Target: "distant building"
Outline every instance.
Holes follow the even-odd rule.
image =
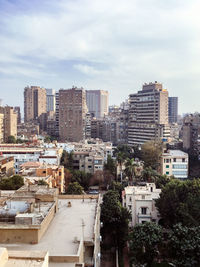
[[[170,131],[168,123],[168,91],[163,88],[162,84],[157,82],[154,83],[144,84],[142,90],[130,95],[129,102],[130,103],[129,114],[128,142],[130,146],[135,146],[140,145],[148,141],[158,139],[167,139],[170,135]]]
[[[178,97],[169,97],[168,100],[168,107],[169,119],[169,123],[177,123],[178,121]]]
[[[46,90],[45,88],[41,88],[37,86],[33,86],[29,87],[27,85],[24,90],[24,122],[27,122],[38,119],[38,118],[42,113],[46,113],[47,108],[46,99]]]
[[[47,112],[53,111],[55,112],[56,107],[56,103],[55,90],[53,89],[46,89],[46,94],[47,102],[46,100],[47,108]]]
[[[122,202],[123,206],[127,208],[130,211],[132,219],[131,222],[131,226],[134,226],[139,223],[150,222],[158,222],[160,218],[159,215],[158,211],[155,205],[155,200],[158,199],[161,192],[161,189],[156,189],[156,187],[154,183],[148,183],[144,186],[131,186],[125,187],[125,189],[122,193]]]
[[[4,141],[4,113],[0,113],[0,143],[3,143]]]
[[[10,176],[14,174],[14,157],[10,156],[12,157],[8,156],[8,157],[3,156],[0,156],[0,177],[3,176]]]
[[[64,89],[59,90],[59,137],[61,141],[64,141],[77,142],[84,139],[85,137],[85,123],[87,110],[85,90],[82,88],[78,88],[74,87],[71,89],[64,90]]]
[[[20,107],[19,106],[15,106],[14,109],[14,110],[17,115],[17,124],[20,124],[21,122],[21,114]]]
[[[0,114],[1,112],[4,116],[3,117],[4,121],[3,126],[4,142],[7,142],[9,136],[15,136],[13,137],[17,138],[17,115],[14,110],[13,107],[6,106],[4,107],[0,107]]]
[[[161,173],[162,175],[173,176],[176,178],[180,179],[184,179],[188,178],[188,154],[180,150],[169,150],[165,152],[164,152],[161,157]]]
[[[108,114],[108,91],[100,90],[86,90],[86,101],[89,113],[90,112],[92,116],[92,117],[101,118]]]

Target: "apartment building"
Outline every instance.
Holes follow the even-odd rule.
[[[20,106],[16,106],[15,105],[14,110],[17,115],[17,124],[20,124],[21,122],[21,111]]]
[[[158,222],[160,218],[159,215],[158,211],[155,205],[155,200],[158,199],[161,192],[161,189],[157,189],[154,183],[148,183],[144,186],[131,186],[125,187],[125,189],[122,193],[122,202],[123,206],[127,208],[131,213],[132,220],[131,221],[131,225],[132,227],[139,223],[150,222]]]
[[[4,107],[0,107],[0,113],[4,115],[4,116],[0,118],[3,118],[3,128],[4,142],[7,142],[9,136],[15,136],[13,137],[17,138],[17,114],[15,112],[13,107],[6,106]]]
[[[4,139],[4,114],[2,113],[0,113],[0,143],[3,143]]]
[[[55,90],[53,89],[46,89],[46,105],[47,103],[46,111],[48,112],[52,111],[55,112],[56,108],[56,103]]]
[[[63,90],[63,89],[59,90],[59,136],[61,141],[79,142],[85,138],[85,120],[87,111],[86,100],[85,90],[82,88],[78,89],[77,87],[73,87],[72,89]]]
[[[168,109],[169,119],[169,123],[177,123],[178,121],[178,97],[169,97],[168,102]]]
[[[30,87],[28,86],[24,88],[24,122],[27,122],[38,119],[38,118],[42,113],[46,113],[47,107],[46,93],[46,89],[45,88],[41,88],[38,86],[32,86]]]
[[[170,129],[168,123],[168,91],[163,88],[162,84],[157,82],[154,83],[144,84],[142,90],[130,95],[129,102],[130,103],[129,114],[128,142],[130,146],[140,145],[148,141],[162,138],[167,139],[170,135]]]
[[[86,90],[86,101],[89,113],[90,112],[92,116],[92,117],[101,118],[102,118],[106,115],[108,115],[108,98],[109,96],[108,91],[100,90]]]
[[[162,175],[173,176],[178,179],[187,179],[188,177],[188,164],[189,160],[188,158],[188,154],[180,150],[169,150],[165,152],[164,152],[161,157],[161,173]]]
[[[10,176],[14,174],[15,173],[14,168],[14,157],[11,156],[11,157],[0,156],[0,176]]]

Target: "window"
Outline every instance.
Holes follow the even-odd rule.
[[[173,162],[176,162],[176,158],[173,158]]]
[[[142,195],[142,199],[144,200],[145,199],[145,195]]]
[[[167,170],[166,175],[169,175],[169,172]]]
[[[141,213],[144,215],[148,214],[147,213],[147,208],[146,207],[142,207],[141,209]]]
[[[185,162],[185,158],[182,158],[182,162]]]
[[[132,200],[131,196],[129,199],[130,203]]]
[[[130,211],[131,209],[131,205],[128,205],[129,209]]]
[[[187,169],[187,165],[185,164],[173,164],[172,168],[173,166],[173,169]]]
[[[169,168],[169,165],[166,165],[166,168]]]

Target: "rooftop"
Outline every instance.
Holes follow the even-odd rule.
[[[188,157],[188,154],[180,150],[168,150],[167,153],[163,153],[164,156],[171,155],[169,156],[176,157]]]

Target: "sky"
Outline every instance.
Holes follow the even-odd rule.
[[[5,105],[23,105],[23,90],[26,85],[35,85],[58,90],[62,88],[67,89],[73,86],[82,87],[87,90],[94,89],[109,90],[109,104],[119,104],[128,98],[129,94],[134,93],[141,89],[143,83],[157,81],[163,83],[164,88],[168,89],[170,96],[179,96],[179,113],[200,111],[200,18],[199,14],[200,6],[200,0],[54,0],[0,0],[0,97]]]

